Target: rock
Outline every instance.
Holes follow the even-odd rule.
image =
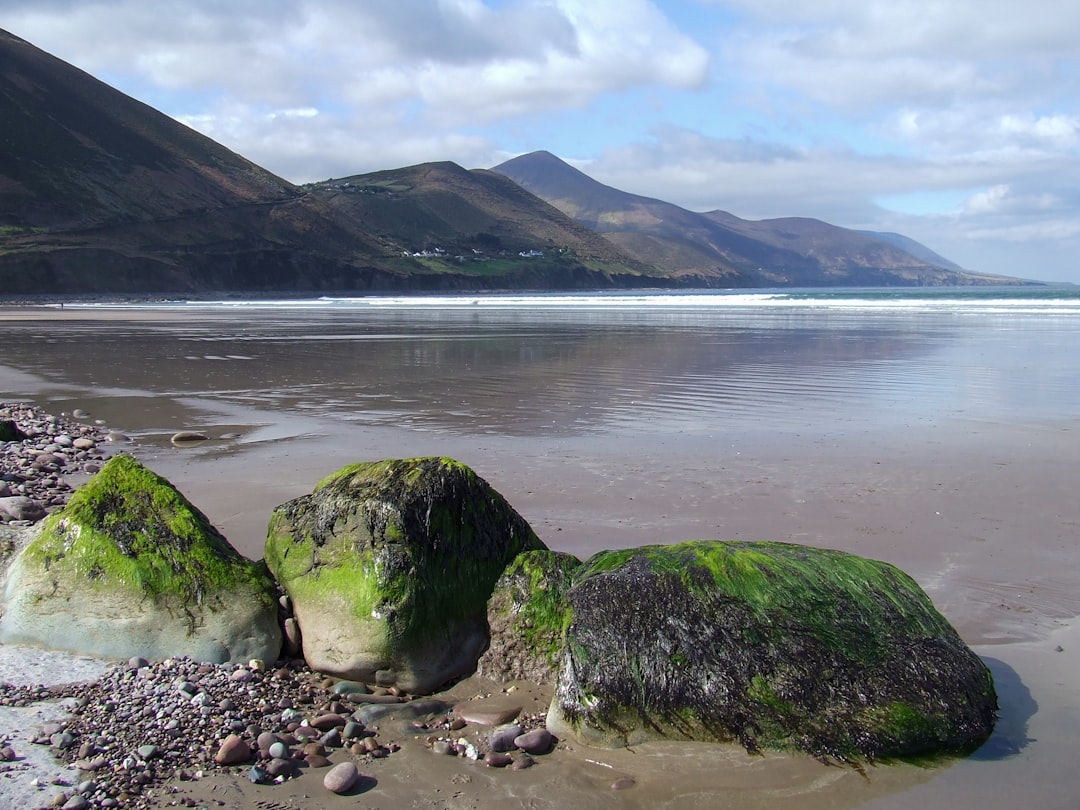
[[[466,466],[446,458],[419,458],[355,464],[341,469],[318,484],[314,492],[277,507],[272,515],[265,550],[266,563],[290,597],[303,637],[303,654],[310,668],[339,677],[374,682],[378,672],[393,671],[396,688],[409,693],[427,693],[458,676],[471,673],[488,640],[485,614],[487,601],[504,567],[521,551],[544,547],[525,520],[494,490]]]
[[[501,575],[487,604],[487,620],[491,637],[489,646],[477,663],[477,674],[504,683],[516,680],[528,680],[540,684],[555,683],[567,612],[565,593],[569,587],[572,573],[582,562],[570,554],[545,550],[531,550],[518,555]]]
[[[277,658],[282,643],[276,610],[276,588],[263,567],[242,557],[196,508],[167,482],[126,454],[111,458],[99,473],[76,491],[66,506],[42,520],[40,533],[13,559],[4,588],[0,643],[24,643],[123,660],[135,656],[159,659],[182,656],[205,662],[244,660],[253,656]]]
[[[275,759],[285,759],[289,757],[289,750],[287,745],[280,741],[275,741],[268,747],[267,752],[270,758]]]
[[[245,763],[250,759],[251,751],[247,743],[240,737],[234,734],[230,734],[223,741],[214,757],[214,761],[220,765],[233,765]]]
[[[321,731],[326,731],[344,726],[347,721],[342,715],[334,714],[324,714],[314,718],[308,722],[310,726]]]
[[[338,695],[367,694],[371,692],[365,684],[355,681],[344,680],[336,683],[333,687],[332,691]]]
[[[267,773],[273,777],[289,777],[294,773],[295,767],[293,762],[290,759],[274,757],[265,766]]]
[[[394,717],[404,720],[436,715],[444,715],[452,708],[450,703],[438,699],[431,698],[403,703],[389,704],[371,704],[359,707],[353,714],[355,720],[364,725],[372,725],[387,717]]]
[[[627,745],[648,739],[739,741],[751,752],[761,748],[798,749],[827,758],[902,756],[937,750],[967,750],[983,742],[993,729],[997,700],[989,671],[911,578],[891,565],[840,552],[779,543],[701,542],[597,553],[576,572],[567,599],[572,612],[555,694],[546,722],[550,730],[592,745]]]
[[[636,781],[631,777],[621,777],[613,782],[610,787],[612,790],[616,791],[625,790],[636,786]]]
[[[0,419],[0,442],[20,442],[30,438],[20,428],[14,420],[6,419]]]
[[[532,766],[535,764],[535,760],[533,760],[531,756],[526,755],[515,759],[510,768],[515,771],[523,770]]]
[[[513,741],[515,747],[529,754],[536,755],[547,754],[552,748],[554,741],[552,734],[545,728],[536,728],[516,737]]]
[[[302,638],[299,624],[295,617],[287,617],[282,624],[284,643],[283,651],[285,655],[290,658],[294,658],[302,655]]]
[[[484,761],[487,766],[501,768],[512,764],[513,760],[509,754],[492,751],[490,751],[484,755]]]
[[[452,707],[453,714],[471,725],[497,726],[511,722],[518,717],[524,707],[519,703],[510,703],[497,699],[461,701]]]
[[[90,807],[90,803],[86,797],[80,794],[75,794],[66,800],[61,806],[61,810],[85,810]]]
[[[488,738],[490,749],[497,753],[504,753],[514,750],[515,746],[515,739],[519,737],[523,734],[523,727],[517,724],[505,724],[493,728],[489,733]]]
[[[345,761],[334,766],[324,775],[323,784],[326,789],[336,794],[345,794],[359,781],[359,773],[356,766],[353,762]]]
[[[209,436],[197,431],[179,431],[170,438],[173,445],[180,446],[197,444],[209,440]]]
[[[12,520],[28,521],[35,522],[40,520],[46,515],[46,511],[42,505],[28,497],[20,495],[0,497],[0,515],[5,515]]]

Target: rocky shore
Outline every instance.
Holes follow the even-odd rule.
[[[0,522],[15,525],[31,525],[65,504],[75,487],[68,479],[97,473],[107,455],[105,451],[110,443],[126,441],[126,437],[93,420],[90,414],[77,410],[68,415],[50,415],[35,406],[16,403],[0,403]]]
[[[487,711],[475,702],[464,708],[435,698],[413,699],[398,690],[327,678],[311,671],[302,659],[217,665],[172,658],[152,663],[140,658],[117,664],[95,681],[57,685],[0,685],[0,711],[46,706],[62,708],[17,741],[11,730],[0,728],[0,773],[7,780],[31,774],[25,744],[51,752],[61,770],[27,780],[39,807],[84,808],[197,806],[182,787],[224,770],[241,770],[253,784],[271,785],[316,772],[312,782],[328,794],[352,795],[364,792],[373,781],[363,775],[364,763],[388,757],[400,749],[400,739],[418,739],[436,754],[462,756],[493,767],[528,768],[534,756],[550,752],[555,742],[543,727],[544,715],[523,713],[520,706]],[[109,444],[127,439],[80,412],[57,416],[25,404],[0,404],[0,537],[7,558],[17,551],[31,526],[66,504],[76,487],[67,479],[98,472],[109,454]],[[64,682],[64,673],[56,672],[49,682]]]

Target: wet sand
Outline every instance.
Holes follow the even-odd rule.
[[[135,437],[135,452],[199,506],[244,554],[259,557],[271,508],[308,491],[323,476],[349,462],[399,456],[446,454],[469,464],[522,512],[548,546],[584,557],[601,549],[708,537],[782,540],[836,548],[895,563],[912,575],[995,673],[1002,718],[992,739],[970,758],[928,767],[903,764],[873,766],[864,773],[779,754],[751,758],[738,748],[674,744],[614,752],[565,747],[525,772],[506,773],[454,758],[439,758],[408,739],[400,752],[370,766],[376,785],[359,797],[327,797],[314,773],[279,787],[251,786],[241,774],[176,786],[188,794],[236,808],[381,806],[386,807],[687,807],[854,808],[949,807],[985,810],[1031,805],[1050,810],[1078,807],[1080,784],[1071,753],[1080,728],[1080,631],[1080,500],[1075,497],[1076,460],[1080,458],[1080,418],[1009,422],[959,416],[899,424],[865,423],[701,433],[530,436],[484,435],[350,423],[317,415],[241,407],[195,391],[162,395],[48,379],[0,366],[0,386],[55,412],[82,408]],[[172,430],[195,427],[214,437],[201,446],[179,449],[168,443]],[[622,774],[635,777],[634,788],[614,792],[609,787]],[[468,681],[457,688],[475,694],[486,687]]]

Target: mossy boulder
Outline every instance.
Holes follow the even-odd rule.
[[[562,650],[562,643],[570,613],[566,596],[574,570],[581,566],[581,561],[571,554],[546,550],[523,552],[513,560],[499,579],[487,606],[490,645],[477,663],[477,674],[505,683],[514,680],[528,680],[542,685],[554,683]]]
[[[486,604],[503,569],[522,551],[544,547],[526,521],[489,485],[466,466],[450,459],[429,457],[361,463],[347,466],[320,482],[312,493],[279,506],[272,515],[265,551],[266,563],[290,596],[301,633],[304,657],[313,669],[349,679],[396,684],[401,690],[426,693],[461,675],[471,673],[487,643]]]
[[[911,578],[891,565],[840,552],[779,543],[699,542],[598,553],[577,570],[567,596],[570,613],[557,688],[548,717],[549,729],[590,744],[616,746],[654,739],[737,741],[753,752],[763,748],[799,750],[824,758],[869,759],[973,748],[989,737],[995,719],[996,699],[991,674]]]
[[[242,557],[194,506],[168,482],[126,454],[111,458],[97,475],[75,492],[66,507],[44,519],[38,534],[13,560],[5,583],[0,642],[34,644],[51,648],[116,658],[145,657],[149,659],[186,656],[199,661],[215,663],[256,658],[275,661],[281,649],[274,584],[264,566]]]

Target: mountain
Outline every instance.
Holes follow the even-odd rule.
[[[943,285],[1011,283],[1015,280],[964,271],[913,240],[894,234],[878,234],[841,228],[812,218],[789,218],[749,221],[723,211],[695,213],[663,201],[623,192],[595,181],[550,153],[541,151],[517,157],[493,168],[544,199],[580,223],[600,233],[640,261],[665,268],[675,278],[699,276],[727,286],[812,286]]]
[[[723,212],[696,214],[661,201],[630,195],[597,183],[546,152],[522,157],[491,170],[468,170],[451,163],[432,163],[297,186],[10,33],[0,31],[0,299],[31,295],[219,295],[223,293],[293,295],[395,291],[503,289],[594,289],[608,287],[719,287],[835,283],[865,284],[972,283],[986,278],[952,271],[908,245],[807,220],[744,221]]]
[[[196,132],[9,33],[0,33],[0,295],[157,294],[203,295],[226,291],[281,294],[494,288],[587,288],[665,283],[650,276],[653,271],[500,175],[443,164],[401,170],[357,181],[377,194],[342,192],[340,181],[300,189]],[[462,249],[469,262],[450,255],[413,256],[434,243]]]

